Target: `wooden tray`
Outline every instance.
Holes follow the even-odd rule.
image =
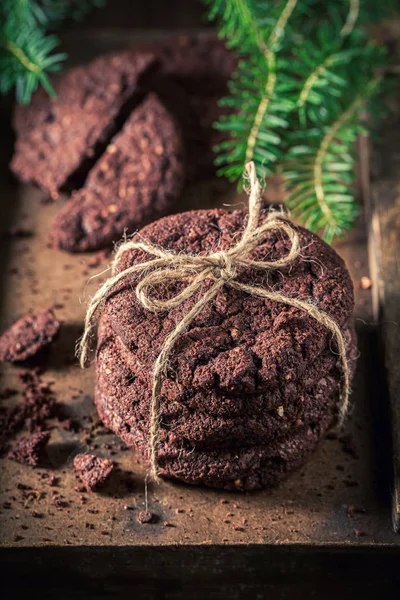
[[[75,490],[77,483],[71,467],[74,454],[88,449],[81,434],[55,429],[48,451],[52,471],[59,479],[58,487],[50,488],[41,477],[42,469],[32,469],[6,459],[0,459],[1,577],[7,594],[46,589],[53,596],[109,597],[134,589],[137,597],[172,598],[206,598],[280,597],[305,598],[310,590],[327,598],[353,597],[353,586],[367,598],[388,593],[399,579],[400,537],[393,530],[390,514],[392,488],[390,425],[399,426],[398,398],[399,374],[398,364],[399,329],[390,323],[399,322],[399,254],[400,218],[398,152],[392,127],[380,151],[381,157],[371,194],[365,169],[362,178],[370,216],[369,239],[363,222],[335,246],[348,265],[356,287],[356,323],[360,353],[352,398],[354,413],[347,426],[345,439],[326,439],[308,464],[277,489],[249,494],[234,494],[166,482],[149,486],[149,508],[161,517],[156,525],[139,525],[136,514],[145,507],[143,467],[131,451],[114,454],[122,473],[102,494],[81,494]],[[81,329],[86,304],[81,300],[92,293],[100,279],[87,283],[90,276],[106,267],[106,260],[94,269],[89,268],[90,255],[71,256],[48,248],[48,227],[64,200],[42,205],[43,194],[32,187],[17,184],[6,169],[13,148],[8,109],[1,114],[2,129],[8,132],[0,144],[1,192],[0,214],[1,282],[1,331],[29,309],[58,303],[64,305],[57,312],[65,324],[48,360],[43,379],[52,382],[58,401],[63,402],[74,419],[96,414],[92,403],[94,372],[69,364]],[[135,43],[139,36],[98,31],[65,40],[72,62],[83,61],[101,52]],[[223,181],[211,181],[189,189],[177,210],[243,202]],[[379,328],[375,325],[371,290],[360,289],[361,276],[369,276],[368,243],[373,257],[372,290],[382,316],[392,407],[391,422],[388,415],[385,371],[380,368]],[[0,387],[17,387],[18,367],[5,366],[0,381]],[[95,440],[98,455],[110,456],[107,446],[116,438],[100,431]],[[34,232],[31,238],[18,238],[7,234],[15,222]],[[28,499],[16,484],[29,485],[34,492]],[[394,523],[398,526],[398,483],[394,503]],[[133,478],[133,490],[128,490],[122,481],[127,473]],[[54,505],[53,489],[62,495],[63,507]],[[394,447],[399,457],[399,439],[395,436]]]

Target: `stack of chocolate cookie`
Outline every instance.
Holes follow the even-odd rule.
[[[219,41],[209,37],[173,39],[167,42],[99,57],[87,65],[71,69],[53,81],[58,98],[50,98],[43,90],[39,90],[28,107],[16,107],[14,125],[17,137],[11,169],[22,181],[38,185],[55,199],[61,193],[76,190],[56,219],[51,230],[53,246],[72,252],[94,250],[119,241],[126,230],[131,233],[148,222],[171,211],[186,182],[213,173],[213,145],[220,140],[212,125],[221,113],[216,101],[227,91],[227,82],[237,62]]]
[[[251,490],[275,484],[289,472],[303,464],[323,435],[337,420],[343,372],[332,334],[304,311],[224,286],[175,343],[162,384],[158,458],[160,474],[187,482],[228,489]],[[135,287],[141,276],[123,279],[107,298],[99,329],[95,402],[103,422],[149,461],[149,422],[153,367],[167,337],[213,282],[205,282],[203,288],[168,313],[152,313],[137,302]],[[248,269],[239,274],[240,281],[313,302],[338,323],[346,341],[349,366],[352,375],[355,363],[355,333],[352,319],[353,289],[349,273],[339,256],[316,236],[298,227],[302,252],[290,267],[264,272]],[[145,227],[140,234],[146,239],[165,248],[184,253],[206,253],[226,249],[237,243],[243,229],[245,216],[241,211],[216,210],[194,211],[164,218]],[[274,231],[250,255],[255,260],[274,260],[288,253],[289,243],[281,233]],[[132,250],[122,254],[117,272],[148,259],[144,251]],[[182,280],[156,291],[162,299],[174,296],[188,283]]]

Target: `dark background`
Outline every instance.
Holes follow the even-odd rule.
[[[207,26],[206,8],[205,3],[199,0],[105,0],[105,7],[93,9],[79,24],[73,23],[68,25],[76,28],[115,27],[160,29],[178,29],[184,31],[188,28],[195,28]]]

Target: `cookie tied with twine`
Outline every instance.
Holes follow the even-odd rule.
[[[256,175],[254,163],[250,162],[246,166],[249,183],[249,212],[246,226],[238,243],[230,248],[206,255],[177,253],[135,237],[121,245],[115,255],[111,268],[114,273],[122,255],[127,251],[140,250],[154,258],[132,266],[109,278],[99,289],[90,301],[86,316],[84,333],[78,349],[82,368],[89,362],[90,340],[95,323],[96,316],[110,293],[118,283],[134,274],[143,273],[143,277],[135,287],[135,293],[140,304],[146,309],[153,312],[166,312],[178,306],[193,296],[203,285],[205,281],[212,281],[212,285],[188,312],[167,337],[154,365],[152,377],[152,393],[150,411],[149,447],[150,451],[151,473],[154,479],[158,481],[158,455],[160,424],[160,409],[161,387],[167,372],[167,364],[177,338],[184,333],[207,304],[212,301],[223,286],[229,286],[243,293],[291,306],[302,310],[331,332],[336,342],[338,358],[342,372],[342,383],[339,414],[341,424],[348,412],[350,377],[343,334],[335,320],[313,303],[275,291],[242,283],[238,279],[238,275],[243,269],[274,270],[291,265],[301,254],[299,235],[294,226],[278,212],[268,212],[260,222],[262,206],[261,186]],[[290,243],[290,249],[286,255],[271,261],[258,261],[248,258],[252,251],[261,244],[267,233],[280,231],[286,235]],[[153,293],[154,286],[182,280],[189,282],[181,291],[171,298],[159,299]]]

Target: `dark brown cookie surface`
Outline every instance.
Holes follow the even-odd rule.
[[[184,181],[182,149],[179,131],[174,120],[155,95],[149,95],[142,104],[135,109],[119,134],[114,137],[104,154],[90,172],[84,187],[72,196],[55,220],[51,234],[54,245],[64,250],[73,252],[92,250],[109,245],[120,240],[126,230],[131,233],[148,221],[165,213],[180,194]]]
[[[110,475],[114,467],[113,462],[107,459],[98,457],[92,454],[77,454],[74,458],[73,465],[74,463],[74,470],[85,486],[88,491],[94,491],[103,485]]]
[[[332,423],[332,413],[328,413],[318,423],[307,424],[290,436],[264,444],[249,445],[232,444],[224,448],[208,449],[198,449],[182,444],[161,443],[158,454],[159,474],[170,478],[182,480],[186,483],[206,485],[212,487],[242,491],[249,491],[275,485],[292,471],[300,467],[315,449],[320,439]],[[108,408],[108,399],[101,391],[96,392],[96,404],[101,418],[109,427],[115,426],[116,419]],[[133,434],[135,447],[146,461],[148,461],[149,451],[148,443],[149,435],[136,428]]]
[[[248,490],[274,484],[287,473],[301,465],[336,418],[342,390],[342,369],[331,333],[304,311],[238,291],[226,284],[179,337],[169,357],[160,393],[159,472],[169,477],[216,487]],[[168,312],[154,313],[143,308],[137,301],[135,287],[142,275],[132,275],[109,294],[99,328],[95,401],[102,420],[129,444],[134,445],[146,460],[149,455],[150,404],[154,365],[167,337],[213,282],[206,282],[193,296]],[[354,327],[351,320],[353,301],[352,283],[344,263],[332,249],[308,231],[297,227],[302,253],[289,267],[264,271],[248,268],[238,271],[236,278],[242,282],[308,301],[330,315],[339,325],[346,341],[349,370],[353,375],[356,356]],[[245,222],[245,213],[238,211],[210,210],[190,212],[167,217],[149,225],[140,232],[142,237],[164,248],[186,254],[206,254],[231,247],[240,240]],[[283,233],[271,231],[249,255],[254,260],[276,260],[289,252],[289,242]],[[166,299],[179,294],[190,281],[173,281],[150,290],[157,298]],[[143,251],[131,250],[122,256],[116,272],[150,259]]]
[[[276,485],[292,471],[302,466],[316,448],[321,438],[331,424],[331,415],[327,415],[316,424],[308,424],[300,429],[294,435],[267,445],[256,445],[249,447],[229,447],[222,451],[199,451],[185,450],[176,446],[164,445],[160,448],[158,457],[159,461],[159,474],[170,478],[182,480],[190,484],[200,484],[220,488],[239,491],[250,491]]]
[[[25,182],[35,183],[55,197],[63,186],[76,177],[81,178],[103,150],[108,140],[118,128],[118,122],[123,113],[127,111],[137,92],[140,80],[154,64],[154,57],[149,54],[134,54],[129,51],[100,57],[88,64],[71,69],[57,79],[55,85],[57,97],[51,98],[39,91],[30,108],[17,107],[14,122],[18,137],[11,168],[17,176]]]
[[[56,337],[60,328],[60,323],[56,318],[52,309],[48,308],[41,311],[27,314],[11,326],[0,338],[0,361],[4,361],[15,362],[24,361],[34,356],[40,351],[47,347]]]
[[[162,388],[162,400],[160,408],[160,418],[163,424],[159,440],[164,444],[170,444],[180,447],[190,444],[191,448],[210,449],[236,445],[243,447],[259,444],[265,444],[294,434],[306,423],[317,423],[328,414],[334,416],[340,392],[340,377],[334,361],[327,372],[322,366],[315,382],[304,386],[287,385],[286,389],[276,389],[266,393],[232,395],[219,389],[196,390],[189,386],[183,386],[177,381],[166,380]],[[97,357],[97,377],[95,401],[108,427],[112,429],[130,445],[136,445],[138,428],[145,436],[148,430],[152,378],[151,368],[140,370],[136,360],[113,333],[109,325],[103,322],[100,333]],[[350,367],[354,369],[354,334],[349,328],[345,330],[348,343]]]
[[[169,360],[174,377],[182,386],[200,389],[219,389],[228,393],[254,393],[267,390],[284,389],[299,382],[305,387],[308,381],[315,383],[320,372],[319,361],[336,364],[337,356],[330,350],[331,333],[303,311],[280,303],[242,293],[225,285],[179,338]],[[353,307],[353,288],[348,272],[339,256],[318,238],[302,228],[298,228],[303,254],[290,267],[265,271],[247,269],[238,274],[239,280],[261,288],[278,290],[283,294],[309,300],[330,315],[343,328],[349,320]],[[190,298],[166,314],[149,312],[139,304],[133,288],[141,276],[131,276],[110,294],[105,310],[115,333],[132,353],[135,360],[147,370],[153,365],[167,336],[202,296],[213,282],[207,282]],[[226,249],[238,241],[242,232],[245,214],[239,211],[231,213],[217,209],[206,211],[194,211],[164,218],[144,228],[140,234],[145,238],[175,252],[195,253],[209,253],[218,249]],[[289,245],[284,235],[271,233],[251,255],[256,260],[277,258],[288,252]],[[143,252],[131,251],[123,255],[118,270],[149,259]],[[178,282],[152,291],[162,298],[171,296],[183,289],[187,282]]]

